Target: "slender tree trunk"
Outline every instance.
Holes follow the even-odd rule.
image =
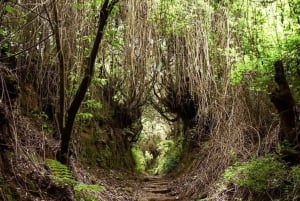
[[[58,121],[60,134],[62,134],[64,126],[65,112],[65,91],[64,93],[65,87],[65,63],[62,49],[60,32],[59,29],[59,24],[57,8],[56,1],[53,3],[54,9],[53,7],[54,20],[55,20],[54,24],[52,28],[55,36],[56,43],[56,47],[57,55],[59,63],[59,75],[60,79],[59,88],[59,108]]]
[[[100,19],[98,24],[98,28],[92,50],[89,58],[89,62],[87,68],[86,73],[81,83],[71,104],[69,108],[68,108],[65,126],[62,131],[61,143],[60,150],[57,157],[61,162],[66,163],[68,162],[68,158],[69,146],[71,138],[75,118],[81,104],[90,85],[94,72],[95,61],[101,41],[103,37],[103,32],[109,16],[114,6],[119,0],[114,0],[109,3],[109,0],[105,0],[100,11]]]

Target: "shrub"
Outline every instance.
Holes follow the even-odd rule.
[[[257,192],[260,192],[276,188],[282,185],[286,178],[288,174],[286,165],[274,156],[270,156],[268,157],[255,159],[249,162],[241,163],[237,163],[234,165],[229,167],[225,170],[224,177],[225,180],[237,186],[241,187],[245,187]]]
[[[176,144],[171,140],[164,140],[166,141],[162,141],[159,145],[160,155],[158,159],[158,166],[156,171],[159,173],[168,173],[172,171],[173,169],[177,167],[180,160],[181,146],[179,146]]]
[[[136,171],[141,172],[145,172],[146,166],[146,161],[144,156],[143,151],[136,146],[133,146],[131,150],[133,158],[135,162],[135,167]]]
[[[165,173],[169,173],[170,172],[178,166],[179,161],[179,157],[175,154],[171,155],[166,157],[164,162],[162,171]]]

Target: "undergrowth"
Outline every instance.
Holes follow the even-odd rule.
[[[136,171],[141,173],[145,172],[146,166],[145,156],[144,156],[143,152],[139,147],[135,146],[133,146],[131,150],[132,155],[135,163],[135,169]]]
[[[240,163],[238,162],[232,166],[229,167],[225,170],[224,177],[225,180],[234,184],[239,187],[245,187],[257,192],[261,192],[269,189],[273,189],[278,187],[282,185],[287,175],[286,165],[284,163],[273,156],[269,156],[271,157],[266,157],[254,159],[249,162]]]
[[[248,192],[246,196],[238,199],[246,200],[245,199],[249,200],[249,196],[252,197],[251,200],[261,198],[259,199],[264,200],[263,197],[269,197],[271,196],[273,200],[279,200],[283,201],[298,200],[300,199],[300,166],[288,166],[279,156],[275,155],[269,155],[263,157],[255,158],[249,161],[245,162],[237,162],[233,165],[228,167],[225,171],[223,175],[223,182],[219,183],[219,186],[223,186],[221,191],[227,191],[233,185],[236,192]]]
[[[169,173],[177,167],[179,163],[180,159],[181,147],[172,140],[165,140],[159,143],[158,144],[158,148],[159,154],[155,163],[155,167],[153,169],[149,170],[152,174],[164,174]],[[133,146],[131,150],[135,163],[135,170],[141,173],[145,172],[149,167],[149,161],[153,160],[153,157],[151,153],[147,151],[143,152],[139,146]]]
[[[171,140],[166,140],[159,143],[160,156],[158,158],[158,163],[157,170],[155,170],[159,173],[169,173],[173,170],[178,166],[180,160],[181,146],[180,146],[173,141]]]
[[[71,172],[67,166],[63,164],[58,161],[50,159],[46,159],[46,162],[50,169],[51,173],[50,178],[55,182],[62,185],[70,185],[74,189],[75,195],[76,200],[95,201],[100,201],[93,194],[93,193],[102,192],[104,189],[104,187],[100,185],[94,185],[82,183],[75,180]]]

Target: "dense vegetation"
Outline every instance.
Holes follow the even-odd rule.
[[[171,185],[182,200],[298,200],[300,196],[300,122],[299,110],[300,86],[300,0],[236,0],[192,0],[91,0],[49,1],[29,0],[25,1],[0,0],[0,167],[0,198],[4,200],[135,200],[132,188],[125,187],[133,176],[137,183],[142,174],[165,175],[174,179]]]

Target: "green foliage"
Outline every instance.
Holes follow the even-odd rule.
[[[80,112],[82,113],[78,113],[77,116],[78,119],[86,120],[90,120],[94,117],[92,113],[86,112]]]
[[[42,130],[43,130],[50,134],[53,133],[53,128],[52,128],[50,124],[49,126],[49,124],[44,122],[42,125]]]
[[[80,201],[80,200],[84,199],[86,201],[100,201],[95,197],[90,193],[97,192],[101,192],[105,189],[102,186],[98,185],[89,185],[82,183],[78,183],[74,188],[74,190],[76,194],[76,199]]]
[[[287,200],[285,201],[295,200],[299,200],[300,198],[300,168],[297,166],[292,166],[294,167],[290,167],[287,171],[288,171],[288,175],[286,178],[285,184],[286,185],[282,186],[283,191],[283,195],[281,200]]]
[[[97,86],[100,87],[102,87],[106,85],[107,81],[107,79],[103,79],[98,77],[94,77],[92,80],[92,83]],[[97,68],[97,65],[96,66]]]
[[[87,99],[82,103],[82,107],[84,111],[81,112],[77,114],[77,119],[84,120],[91,120],[94,116],[93,111],[98,111],[102,108],[102,104],[98,101],[94,99]]]
[[[159,145],[160,155],[158,159],[158,166],[156,171],[159,173],[168,173],[175,169],[178,165],[180,160],[180,155],[182,148],[176,144],[171,140],[164,140],[166,141],[162,141]]]
[[[15,8],[8,4],[4,6],[4,8],[6,12],[11,13],[15,12]]]
[[[237,163],[234,165],[229,167],[225,170],[224,177],[225,180],[239,187],[245,187],[257,192],[260,192],[276,188],[282,185],[284,181],[287,176],[287,172],[286,165],[275,157],[273,155],[268,157],[255,159],[249,162],[241,163]]]
[[[76,181],[72,175],[71,172],[67,166],[63,164],[58,161],[50,159],[46,159],[46,162],[50,169],[51,173],[50,178],[56,182],[62,185],[63,185],[67,184],[72,186],[73,187],[75,192],[75,196],[77,200],[93,201],[97,201],[99,200],[92,195],[92,194],[96,192],[102,192],[104,189],[104,187],[100,185],[94,185],[86,184]]]
[[[242,54],[236,54],[237,59],[231,73],[231,80],[232,84],[243,83],[249,85],[251,90],[260,91],[267,91],[269,86],[272,84],[274,72],[274,64],[278,59],[283,60],[288,64],[287,73],[288,78],[293,86],[299,86],[295,82],[296,72],[297,66],[300,60],[299,56],[299,44],[300,44],[298,16],[294,14],[293,10],[297,10],[298,4],[292,4],[296,1],[272,1],[267,3],[259,2],[254,2],[236,1],[230,8],[231,19],[230,24],[233,33],[235,33],[238,38],[238,47]]]
[[[69,184],[73,185],[77,183],[75,179],[73,177],[70,171],[67,166],[63,164],[58,161],[50,159],[46,159],[46,162],[49,167],[52,174],[51,173],[50,178],[57,182],[61,184]]]
[[[159,24],[158,28],[162,31],[167,34],[173,34],[175,33],[180,34],[188,29],[193,26],[193,21],[198,18],[199,13],[203,12],[209,16],[209,14],[212,10],[211,6],[206,2],[201,0],[199,1],[193,1],[171,0],[159,0],[155,5],[152,11],[151,15],[151,19],[155,24]]]
[[[122,105],[126,103],[126,96],[122,93],[120,92],[122,91],[118,91],[114,94],[113,99],[114,101],[119,104]]]
[[[173,154],[169,155],[164,159],[162,164],[163,164],[161,168],[161,172],[166,173],[168,173],[175,169],[177,167],[180,160],[178,156],[176,154]]]
[[[49,119],[48,115],[44,112],[42,112],[38,110],[32,110],[31,113],[32,116],[37,119],[41,119],[48,120]]]
[[[2,28],[0,28],[0,37],[4,35],[5,34],[5,30]],[[2,44],[1,45],[2,47]]]
[[[53,132],[53,128],[45,121],[49,119],[49,117],[46,113],[42,111],[42,112],[38,110],[32,110],[31,113],[32,117],[39,120],[43,120],[42,125],[42,130],[49,132],[47,133],[51,133]]]
[[[104,190],[103,186],[97,185],[89,185],[82,183],[77,184],[74,188],[74,190],[79,192],[84,191],[95,191],[102,192]]]
[[[81,104],[87,108],[95,110],[97,110],[101,109],[102,106],[100,102],[94,99],[89,99],[85,101]]]
[[[142,172],[140,173],[145,172],[146,166],[146,162],[145,157],[142,150],[137,147],[138,146],[133,146],[131,150],[133,158],[135,162],[135,167],[136,171],[140,172]]]

